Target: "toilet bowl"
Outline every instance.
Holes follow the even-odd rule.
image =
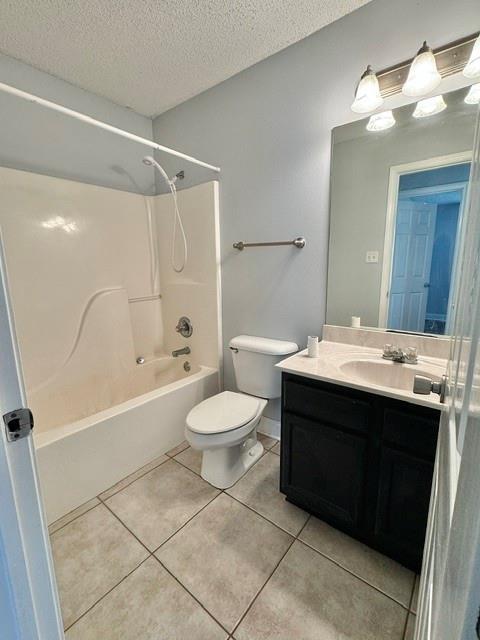
[[[190,411],[186,419],[185,436],[192,448],[203,452],[201,472],[202,477],[214,486],[223,489],[230,487],[263,455],[263,446],[257,439],[256,430],[269,399],[280,397],[280,372],[273,366],[287,355],[297,351],[298,347],[295,343],[252,336],[238,336],[230,341],[238,392],[224,391],[201,402]]]

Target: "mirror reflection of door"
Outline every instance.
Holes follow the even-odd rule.
[[[455,251],[470,168],[470,162],[401,174],[398,185],[393,250],[388,298],[388,329],[443,334],[448,332],[449,302]]]

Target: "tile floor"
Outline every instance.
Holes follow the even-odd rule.
[[[412,640],[416,606],[416,579],[413,573],[286,502],[278,490],[280,446],[274,439],[259,434],[266,453],[232,488],[221,492],[200,478],[200,454],[183,443],[50,526],[50,532],[67,640],[218,640],[339,640]]]

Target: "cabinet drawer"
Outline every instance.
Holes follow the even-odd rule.
[[[435,410],[416,408],[415,413],[398,406],[383,408],[383,440],[426,459],[433,461],[435,457],[437,439],[439,424],[439,412]]]
[[[317,383],[314,387],[289,379],[285,379],[283,387],[283,409],[289,412],[313,418],[320,421],[338,425],[355,430],[367,431],[372,408],[369,402],[352,396],[352,391],[348,389],[348,396],[330,385],[329,390],[319,387]]]

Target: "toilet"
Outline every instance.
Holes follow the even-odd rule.
[[[298,351],[298,345],[292,342],[245,335],[241,335],[232,339],[229,344],[232,355],[237,388],[238,392],[224,391],[201,402],[190,411],[186,419],[185,436],[192,448],[203,452],[201,474],[204,479],[217,488],[224,489],[230,487],[259,459],[263,452],[263,446],[257,439],[256,429],[269,399],[281,397],[281,375],[274,365],[288,355]]]

